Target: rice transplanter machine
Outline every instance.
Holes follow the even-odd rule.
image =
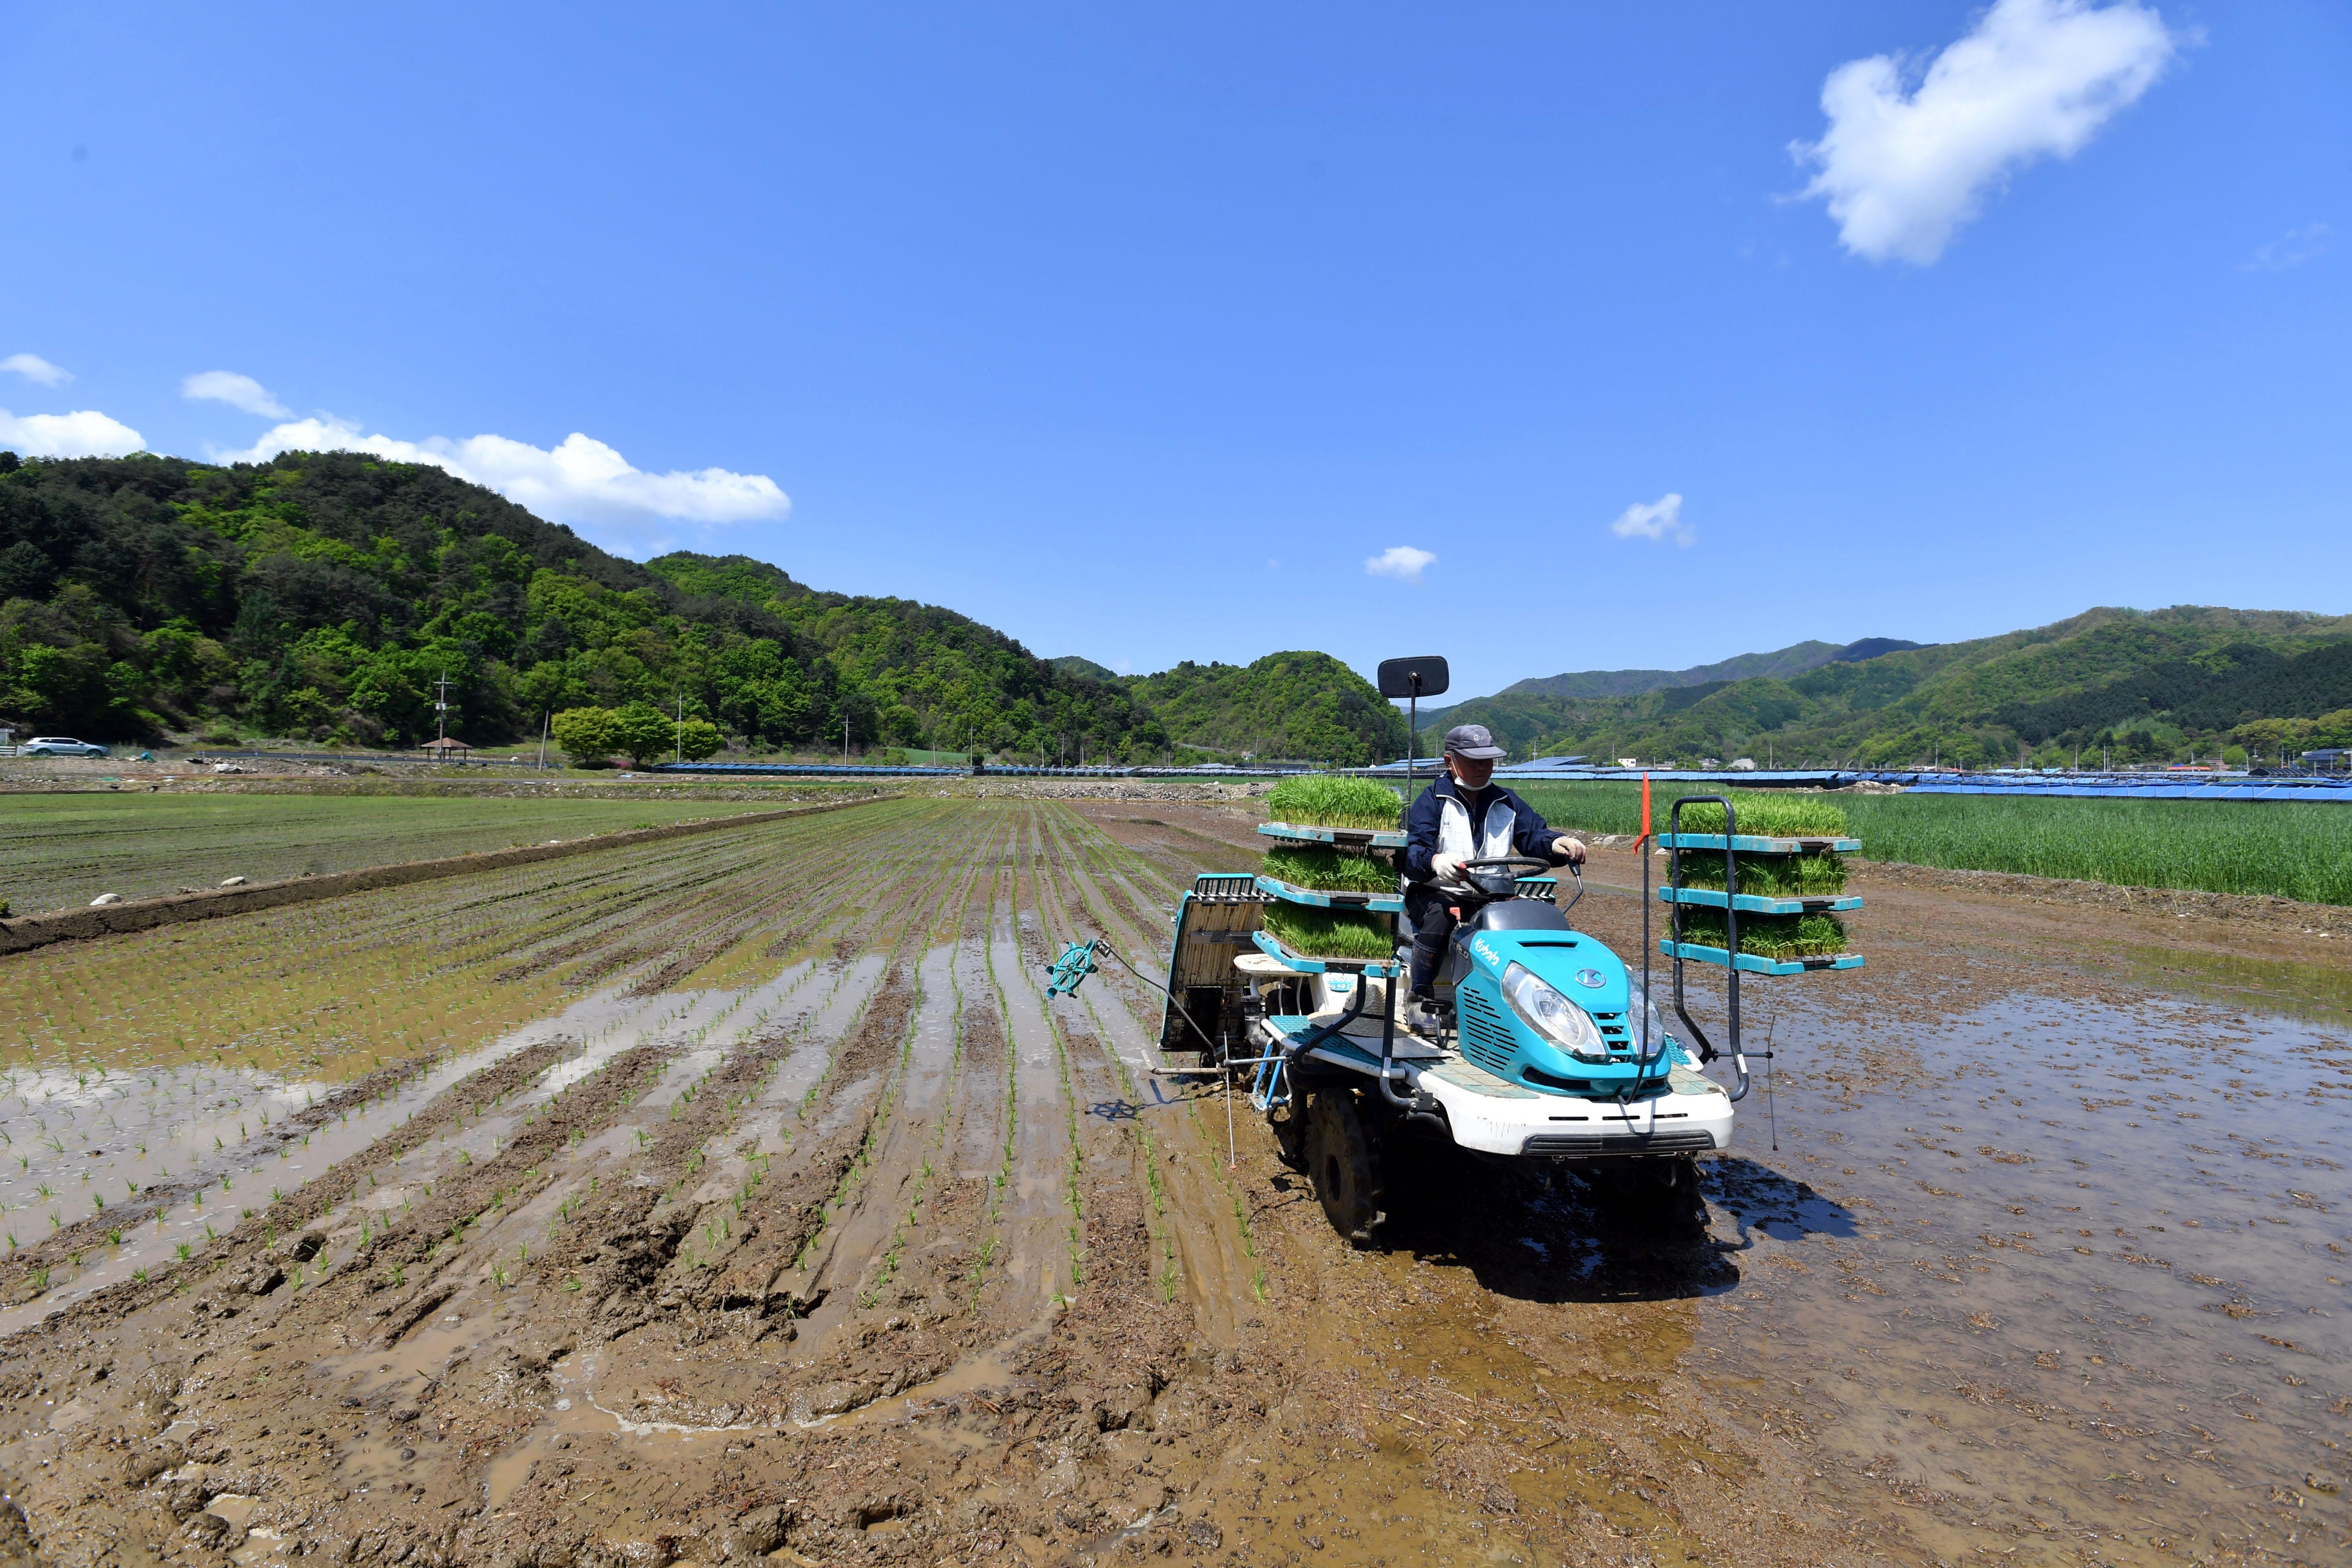
[[[1658,888],[1671,927],[1654,952],[1671,961],[1675,1032],[1652,1003],[1648,822],[1643,845],[1644,949],[1641,973],[1567,918],[1583,889],[1560,907],[1548,863],[1515,856],[1467,861],[1454,933],[1436,985],[1440,1016],[1434,1028],[1413,1026],[1404,1007],[1411,931],[1402,894],[1307,888],[1266,874],[1201,873],[1179,902],[1165,981],[1160,1049],[1198,1054],[1201,1068],[1227,1076],[1270,1124],[1284,1161],[1307,1173],[1331,1224],[1358,1246],[1370,1244],[1385,1217],[1382,1154],[1401,1138],[1434,1138],[1490,1160],[1565,1162],[1622,1176],[1649,1175],[1689,1199],[1697,1194],[1696,1156],[1726,1148],[1750,1077],[1738,1030],[1740,977],[1861,964],[1854,955],[1778,965],[1738,952],[1738,911],[1786,912],[1738,890],[1737,857],[1830,848],[1741,837],[1724,796],[1696,796],[1674,803],[1675,831],[1654,840],[1673,854],[1670,885]],[[1265,910],[1279,902],[1378,918],[1395,941],[1382,958],[1335,958],[1297,950],[1266,928]],[[1257,827],[1268,840],[1377,858],[1402,855],[1403,832],[1275,820]],[[1684,974],[1690,963],[1722,968],[1728,990],[1726,1036],[1719,1050],[1688,1015]],[[1413,700],[1445,690],[1445,661],[1425,657],[1381,664],[1381,694]],[[1719,903],[1732,923],[1728,949],[1685,940],[1684,909]],[[1683,887],[1683,850],[1715,850],[1727,861],[1727,891]],[[1097,941],[1072,945],[1053,968],[1053,990],[1071,991],[1093,970]],[[1724,805],[1726,834],[1681,834],[1681,809],[1697,799]],[[1719,1058],[1730,1060],[1736,1081],[1727,1088],[1700,1069]]]

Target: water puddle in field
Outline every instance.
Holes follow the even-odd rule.
[[[13,1169],[0,1168],[0,1234],[25,1247],[61,1226],[116,1210],[125,1216],[121,1229],[53,1270],[53,1284],[37,1299],[0,1311],[3,1336],[106,1287],[205,1251],[213,1240],[276,1197],[368,1149],[453,1085],[519,1051],[551,1043],[580,1042],[578,1051],[504,1107],[484,1107],[386,1168],[356,1199],[363,1209],[394,1208],[449,1162],[490,1159],[522,1118],[624,1053],[647,1042],[698,1043],[655,1088],[656,1104],[666,1104],[724,1054],[709,1039],[756,1025],[786,986],[632,997],[617,984],[502,1037],[493,1044],[429,1067],[387,1093],[318,1126],[289,1128],[289,1121],[343,1089],[339,1084],[282,1081],[245,1068],[186,1064],[136,1072],[21,1068],[0,1072],[0,1147]]]
[[[2106,1552],[2241,1549],[2253,1537],[2289,1558],[2347,1525],[2352,1468],[2344,1420],[2352,1402],[2352,1047],[2341,1029],[2245,1009],[2252,985],[2228,988],[2235,1007],[2158,997],[2127,1007],[2021,993],[1946,1021],[1888,1027],[1921,1069],[1879,1088],[1853,1077],[1875,1042],[1843,1038],[1798,995],[1780,1018],[1779,1154],[1768,1153],[1759,1094],[1747,1100],[1734,1148],[1710,1165],[1706,1190],[1742,1279],[1713,1320],[1716,1353],[1795,1388],[1821,1447],[1861,1492],[1903,1507],[1905,1524],[1926,1544],[1952,1558],[2000,1533],[2019,1542],[2015,1563],[2054,1561],[2095,1537]]]
[[[18,1090],[0,1110],[0,1129],[20,1158],[18,1170],[0,1174],[0,1195],[11,1236],[26,1243],[63,1223],[106,1215],[100,1201],[110,1197],[126,1223],[62,1268],[45,1294],[0,1312],[0,1335],[6,1335],[106,1286],[205,1251],[213,1240],[287,1192],[365,1150],[461,1079],[524,1047],[522,1042],[505,1041],[432,1067],[381,1096],[308,1130],[289,1121],[340,1090],[340,1085],[279,1082],[244,1069],[162,1068],[91,1082],[79,1105],[42,1093],[56,1072],[14,1074]]]
[[[2116,950],[2130,979],[2136,984],[2344,1031],[2352,1029],[2352,970],[2296,961],[2252,958],[2240,955],[2137,946]]]

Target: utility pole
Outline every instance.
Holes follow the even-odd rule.
[[[849,738],[850,721],[848,716],[845,712],[844,721],[844,763],[845,768],[849,763]]]
[[[446,740],[446,716],[448,707],[446,700],[446,688],[450,683],[445,669],[436,683],[438,694],[436,706],[436,742]]]
[[[676,746],[674,753],[674,763],[682,763],[682,687],[677,690],[677,717]]]
[[[539,771],[544,771],[546,767],[546,752],[550,729],[551,728],[551,710],[543,714],[542,737],[539,759]]]

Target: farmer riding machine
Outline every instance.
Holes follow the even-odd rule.
[[[1697,1194],[1696,1156],[1725,1148],[1750,1078],[1739,1035],[1740,976],[1859,965],[1850,953],[1780,963],[1741,952],[1739,914],[1787,914],[1803,901],[1739,894],[1739,856],[1855,848],[1852,841],[1787,842],[1742,837],[1724,796],[1690,796],[1674,803],[1670,884],[1657,889],[1670,929],[1656,951],[1672,961],[1673,1031],[1651,1000],[1646,798],[1643,852],[1644,931],[1641,973],[1567,918],[1583,887],[1561,908],[1548,863],[1513,855],[1465,861],[1433,1021],[1404,1005],[1412,931],[1394,863],[1402,860],[1402,805],[1384,784],[1328,778],[1277,785],[1258,831],[1275,846],[1258,874],[1201,873],[1179,903],[1164,987],[1161,1051],[1198,1053],[1199,1071],[1224,1077],[1270,1124],[1283,1160],[1307,1175],[1332,1226],[1357,1246],[1370,1245],[1385,1218],[1383,1158],[1407,1138],[1450,1143],[1488,1161],[1569,1163],[1612,1185],[1661,1184],[1686,1201]],[[1717,1049],[1688,1013],[1684,969],[1689,963],[1721,966],[1727,990],[1724,1042]],[[1381,694],[1412,700],[1446,689],[1444,659],[1392,659],[1380,667]],[[1725,890],[1685,886],[1684,850],[1712,852],[1724,866]],[[1098,942],[1072,948],[1055,967],[1054,990],[1068,991],[1088,973]],[[1724,833],[1681,833],[1683,809],[1701,802],[1721,806]],[[1726,947],[1682,928],[1692,907],[1729,926]],[[1727,1089],[1700,1069],[1724,1058],[1736,1078]],[[1406,801],[1412,797],[1414,764],[1408,755]]]

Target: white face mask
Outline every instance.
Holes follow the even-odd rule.
[[[1465,788],[1474,790],[1485,787],[1491,780],[1495,763],[1490,760],[1477,760],[1450,756],[1446,759],[1448,767],[1458,784]]]

